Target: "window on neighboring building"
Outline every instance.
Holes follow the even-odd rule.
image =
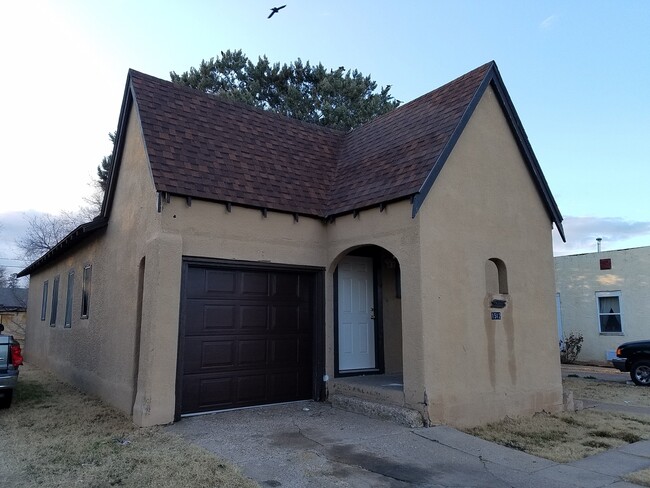
[[[86,320],[89,316],[89,309],[91,289],[91,283],[92,265],[85,265],[83,271],[82,288],[81,311],[81,318]]]
[[[48,287],[48,281],[46,280],[43,284],[42,304],[41,313],[41,320],[45,322],[46,316],[47,307]]]
[[[59,276],[55,276],[53,283],[52,302],[51,309],[50,326],[55,326],[57,318],[58,300]]]
[[[621,291],[616,291],[614,292],[597,292],[596,295],[597,301],[600,333],[606,334],[609,333],[622,333],[621,299]]]
[[[74,280],[74,270],[70,270],[68,276],[66,302],[65,318],[64,327],[69,328],[71,327],[72,305],[73,296]]]

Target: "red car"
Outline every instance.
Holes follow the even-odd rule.
[[[17,384],[19,366],[23,364],[22,352],[19,343],[10,336],[1,334],[5,327],[0,323],[0,408],[8,408],[11,404],[13,396],[13,391]]]

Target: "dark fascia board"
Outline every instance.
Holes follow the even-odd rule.
[[[494,89],[501,107],[505,114],[511,129],[540,195],[545,204],[549,216],[556,227],[563,241],[567,242],[562,224],[563,219],[533,151],[526,134],[498,70],[496,63],[492,61],[491,66],[469,104],[459,123],[419,191],[414,197],[412,211],[412,218],[416,216],[439,174],[465,128],[475,109],[486,90],[490,85]]]
[[[133,89],[131,83],[131,70],[127,77],[118,124],[115,142],[112,155],[113,163],[106,192],[103,201],[100,215],[104,218],[109,218],[114,196],[116,184],[126,137],[125,138],[130,111],[134,101]]]
[[[50,250],[27,267],[18,273],[16,277],[22,277],[31,274],[35,271],[56,260],[61,255],[66,252],[72,247],[97,231],[104,228],[108,225],[108,219],[101,217],[97,217],[93,221],[86,223],[80,225],[72,231]]]

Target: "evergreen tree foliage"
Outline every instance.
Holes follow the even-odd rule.
[[[255,64],[240,50],[232,51],[228,50],[215,58],[202,62],[197,69],[193,67],[180,75],[174,72],[169,73],[174,83],[191,87],[211,94],[220,95],[264,109],[308,122],[339,129],[347,130],[358,126],[397,107],[401,103],[390,95],[390,85],[377,89],[377,83],[357,70],[346,70],[343,66],[335,70],[327,69],[321,64],[312,65],[308,62],[304,63],[299,59],[289,64],[272,63],[263,55]]]
[[[113,164],[113,154],[111,153],[103,158],[100,164],[97,168],[97,183],[102,192],[105,193],[107,189],[109,179]],[[116,136],[116,131],[108,134],[111,141],[114,145]]]

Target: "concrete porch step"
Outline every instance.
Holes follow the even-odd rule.
[[[328,390],[330,395],[341,395],[358,398],[380,403],[398,406],[404,406],[403,383],[402,375],[374,375],[356,376],[331,379],[328,383]]]
[[[334,407],[347,411],[358,413],[373,418],[377,418],[389,421],[412,428],[423,427],[425,423],[421,414],[414,410],[401,406],[384,403],[380,403],[366,399],[337,393],[330,393],[328,400]]]

